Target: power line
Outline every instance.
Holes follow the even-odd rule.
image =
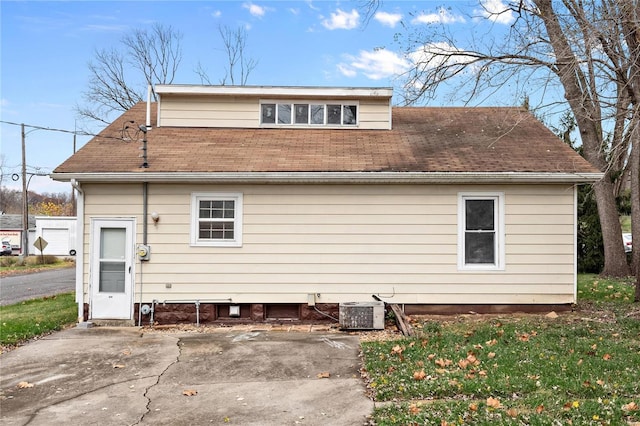
[[[32,125],[1,120],[0,119],[0,123],[18,126],[22,126],[30,128],[36,130],[45,130],[65,133],[88,136],[98,136],[95,134],[91,134],[91,133],[74,130],[74,131],[62,129]]]
[[[34,130],[44,130],[57,132],[70,134],[84,136],[89,136],[94,137],[99,136],[104,139],[112,139],[120,141],[124,139],[115,137],[107,136],[83,131],[62,129],[56,128],[46,127],[21,123],[12,122],[8,121],[0,120],[0,123],[17,126],[22,126],[27,127]]]

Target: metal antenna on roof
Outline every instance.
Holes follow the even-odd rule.
[[[144,125],[140,125],[139,130],[143,132],[143,144],[141,148],[142,152],[141,158],[142,157],[143,158],[143,162],[141,166],[143,168],[147,168],[149,167],[147,157],[147,127]]]
[[[129,121],[125,122],[121,131],[122,136],[122,140],[127,142],[132,140],[137,139],[137,137],[139,130],[136,130],[134,134],[132,136],[131,129],[135,129],[130,125],[134,123],[133,119]]]

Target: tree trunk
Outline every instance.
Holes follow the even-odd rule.
[[[630,271],[624,251],[621,228],[609,165],[603,147],[602,115],[597,93],[589,89],[595,85],[596,76],[584,72],[581,62],[576,56],[560,22],[560,18],[554,9],[553,0],[534,0],[546,29],[549,40],[556,57],[554,72],[557,74],[565,91],[565,96],[576,119],[581,138],[584,158],[605,173],[604,177],[594,185],[594,188],[603,238],[605,263],[602,274],[617,277],[628,276]]]
[[[622,242],[622,231],[619,219],[615,197],[614,198],[613,186],[608,171],[602,180],[594,184],[594,188],[603,238],[605,263],[602,274],[606,276],[621,277],[629,276],[630,272]]]
[[[640,302],[640,128],[636,127],[632,136],[632,149],[630,157],[631,183],[631,225],[633,250],[632,251],[632,263],[631,268],[636,278],[635,295],[634,302]]]

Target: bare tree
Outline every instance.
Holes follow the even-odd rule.
[[[121,47],[97,50],[93,59],[88,65],[90,76],[89,84],[83,95],[84,105],[75,107],[79,117],[109,125],[112,113],[126,111],[138,102],[145,99],[147,87],[156,84],[169,84],[173,82],[182,58],[181,40],[183,36],[170,26],[155,24],[148,30],[137,29],[121,38]],[[156,95],[154,91],[152,96],[156,101]]]
[[[541,94],[556,89],[563,93],[567,104],[576,120],[584,157],[604,173],[604,178],[594,185],[605,250],[604,275],[627,276],[630,270],[624,253],[615,197],[615,180],[627,170],[637,178],[631,147],[638,136],[638,96],[635,92],[640,76],[637,47],[639,30],[637,0],[582,1],[578,0],[512,0],[501,10],[484,10],[483,18],[494,22],[507,16],[513,17],[507,36],[499,41],[484,33],[482,38],[466,40],[464,47],[442,26],[406,34],[406,55],[414,64],[406,75],[405,103],[410,104],[433,96],[448,85],[452,88],[459,100],[462,93],[466,102],[491,95],[510,86],[524,90],[525,84],[537,84]],[[632,221],[635,234],[640,222],[640,211],[636,207]],[[638,197],[636,184],[633,197]]]
[[[2,188],[5,177],[6,161],[6,157],[4,154],[0,154],[0,188]]]
[[[220,85],[246,85],[250,74],[255,68],[258,62],[254,59],[247,56],[246,45],[248,37],[246,30],[242,27],[232,29],[226,26],[219,26],[218,31],[222,40],[224,51],[227,57],[227,65],[224,76],[220,81]],[[199,76],[203,84],[212,84],[208,74],[200,62],[195,71]]]

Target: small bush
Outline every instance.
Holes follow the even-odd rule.
[[[30,266],[41,265],[51,265],[59,262],[59,260],[56,256],[48,255],[40,256],[39,254],[34,256],[29,256],[26,261],[26,265]]]
[[[9,267],[16,264],[17,258],[18,257],[8,256],[2,256],[4,257],[0,257],[0,266],[3,267]]]

